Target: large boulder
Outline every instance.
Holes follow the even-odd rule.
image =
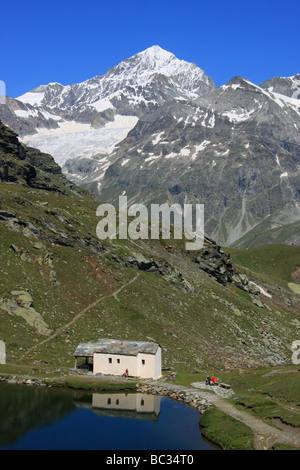
[[[4,298],[0,298],[0,311],[4,312],[10,315],[13,315],[21,317],[25,320],[28,325],[36,329],[39,334],[44,335],[50,335],[51,331],[49,327],[42,317],[33,307],[33,300],[31,296],[27,291],[23,290],[14,290],[16,291],[11,291],[9,296]]]
[[[202,270],[206,272],[212,276],[220,283],[224,285],[231,281],[234,274],[234,269],[230,259],[230,255],[223,252],[219,246],[215,244],[211,244],[211,245],[204,248],[195,256],[194,260],[199,266]]]
[[[260,290],[254,283],[250,281],[246,275],[237,271],[233,265],[230,258],[230,254],[226,254],[221,248],[221,247],[211,240],[209,240],[201,251],[194,257],[194,261],[198,264],[201,269],[212,276],[220,283],[225,286],[229,283],[236,285],[239,288],[254,295],[260,295]]]

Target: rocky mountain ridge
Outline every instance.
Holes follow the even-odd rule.
[[[60,164],[71,158],[82,156],[89,156],[99,152],[110,151],[116,143],[123,139],[145,112],[156,108],[167,102],[190,100],[205,93],[215,87],[211,78],[207,77],[203,70],[195,65],[178,59],[172,54],[157,46],[153,46],[109,69],[106,74],[94,77],[81,83],[64,86],[58,83],[42,85],[16,99],[8,98],[6,104],[0,107],[0,118],[20,135],[25,143],[52,154]],[[69,148],[73,138],[76,142],[76,147]]]
[[[85,192],[80,189],[75,189],[75,185],[71,182],[63,175],[59,166],[49,154],[42,153],[37,149],[28,147],[20,142],[16,133],[6,126],[0,120],[0,182],[5,182],[16,183],[38,189],[65,193],[69,191],[74,191],[78,195],[78,191]]]
[[[249,240],[250,234],[262,231],[268,233],[275,229],[297,223],[300,219],[300,139],[299,135],[300,123],[299,76],[272,78],[259,86],[242,77],[236,77],[221,87],[216,87],[211,79],[197,66],[178,59],[156,45],[114,66],[103,76],[95,77],[80,84],[64,86],[57,83],[41,86],[15,100],[8,98],[6,106],[0,105],[0,118],[18,132],[24,141],[52,154],[70,180],[90,190],[103,201],[117,203],[119,195],[127,194],[129,202],[150,203],[202,203],[205,207],[206,233],[224,246],[243,242],[249,234],[246,244],[255,243],[255,238]],[[297,238],[288,235],[283,242],[293,244]]]
[[[263,226],[265,231],[299,221],[300,213],[300,165],[300,140],[299,136],[300,118],[297,107],[240,77],[236,77],[225,86],[212,91],[188,104],[166,105],[140,120],[124,141],[118,145],[104,173],[100,161],[94,160],[93,169],[90,174],[83,161],[70,161],[64,166],[68,173],[80,175],[80,164],[83,169],[80,184],[90,188],[103,199],[117,203],[119,194],[127,194],[129,202],[203,203],[205,208],[206,233],[223,245],[233,244],[256,227]]]

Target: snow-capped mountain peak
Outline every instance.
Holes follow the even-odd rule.
[[[194,64],[183,60],[178,59],[175,55],[163,49],[159,46],[155,45],[141,52],[122,62],[115,67],[111,69],[111,72],[122,77],[122,79],[131,81],[133,79],[138,86],[146,86],[153,78],[157,74],[162,75],[176,81],[185,91],[190,93],[192,97],[201,96],[215,86],[212,79],[207,76],[203,70]]]
[[[140,57],[147,57],[153,60],[163,62],[171,59],[176,58],[174,54],[162,48],[158,45],[154,45],[137,54],[136,55]]]
[[[179,59],[173,54],[155,45],[126,59],[110,69],[103,76],[96,76],[81,83],[64,86],[58,83],[42,85],[26,93],[17,100],[7,97],[7,105],[0,105],[0,119],[19,134],[25,144],[51,154],[62,167],[68,178],[90,189],[103,200],[117,203],[120,191],[128,196],[128,201],[187,202],[198,202],[206,205],[206,231],[221,244],[232,243],[254,229],[259,230],[260,225],[272,229],[283,223],[290,224],[300,219],[299,173],[300,169],[299,151],[300,147],[300,76],[276,77],[258,86],[240,75],[218,88],[198,65]]]
[[[52,155],[62,165],[67,159],[110,152],[119,141],[125,137],[142,115],[167,103],[177,101],[187,101],[203,95],[216,87],[213,82],[197,65],[177,59],[175,55],[163,49],[157,44],[126,59],[110,69],[102,76],[97,76],[80,83],[64,86],[59,83],[53,82],[46,85],[41,85],[17,98],[12,109],[8,124],[16,130],[26,144],[39,148]]]

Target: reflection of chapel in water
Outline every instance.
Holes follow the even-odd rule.
[[[93,394],[92,403],[93,411],[100,416],[114,416],[119,418],[124,417],[124,418],[143,419],[155,421],[157,420],[160,412],[160,395],[151,395],[139,393],[112,393],[110,394]]]

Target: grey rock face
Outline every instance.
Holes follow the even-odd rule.
[[[299,165],[300,159],[300,123],[299,108],[240,77],[236,77],[227,84],[188,104],[166,105],[139,122],[118,147],[110,159],[111,165],[106,169],[99,192],[92,179],[100,174],[86,176],[84,184],[95,192],[103,200],[117,202],[118,195],[125,191],[129,201],[142,202],[203,203],[205,207],[205,232],[220,244],[225,245],[233,244],[247,233],[262,223],[265,230],[300,221]]]
[[[258,234],[300,222],[300,75],[273,78],[258,86],[240,76],[217,88],[209,77],[197,66],[178,59],[172,54],[155,46],[114,66],[105,74],[78,84],[65,86],[55,83],[38,87],[17,100],[8,99],[6,107],[0,104],[0,116],[23,136],[31,134],[30,143],[39,148],[58,149],[58,156],[53,155],[63,167],[63,171],[70,180],[93,191],[101,201],[117,204],[119,195],[126,194],[129,202],[149,203],[200,203],[205,205],[205,233],[222,245],[254,244]],[[293,233],[285,238],[287,243],[298,244],[298,238]],[[0,167],[0,175],[5,173],[6,169]]]
[[[300,99],[300,74],[290,77],[276,77],[271,79],[264,82],[259,86],[270,91],[296,99]]]

